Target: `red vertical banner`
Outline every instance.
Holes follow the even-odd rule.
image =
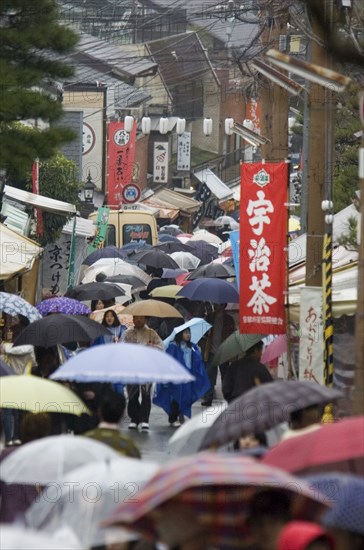
[[[250,163],[241,165],[240,239],[240,333],[282,334],[286,332],[285,317],[286,255],[287,209],[285,205],[288,197],[287,187],[288,169],[287,163]]]
[[[32,173],[32,193],[39,195],[39,160],[38,158],[33,162]],[[36,219],[37,232],[39,236],[43,236],[43,224],[42,211],[39,209],[35,209],[35,221]]]
[[[107,182],[108,206],[117,207],[122,203],[122,188],[132,182],[135,153],[136,133],[136,122],[134,122],[133,129],[129,134],[124,128],[124,122],[110,122],[108,129],[108,159]]]

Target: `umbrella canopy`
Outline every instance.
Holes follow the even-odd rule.
[[[163,233],[158,233],[158,240],[160,243],[171,242],[180,242],[178,238],[177,237],[165,232]]]
[[[163,341],[166,349],[170,342],[174,340],[176,334],[182,332],[187,329],[190,329],[191,335],[191,342],[198,343],[199,341],[210,328],[212,328],[212,325],[203,319],[195,317],[183,324],[177,327],[175,327],[169,337]]]
[[[35,307],[30,304],[25,300],[19,296],[10,293],[4,292],[0,292],[0,311],[8,314],[12,316],[15,316],[20,314],[26,317],[31,322],[41,319],[41,315]]]
[[[218,416],[226,409],[227,405],[224,401],[217,407],[213,406],[204,409],[185,422],[172,436],[168,441],[167,446],[169,455],[176,457],[187,456],[197,453],[206,434],[215,421]]]
[[[125,257],[125,252],[123,252],[121,248],[111,245],[112,246],[107,246],[103,248],[100,248],[94,251],[85,258],[82,263],[85,265],[90,266],[100,259],[109,258],[121,258]]]
[[[163,383],[180,383],[189,382],[195,379],[181,364],[168,354],[150,346],[126,343],[117,344],[107,344],[90,348],[76,355],[56,370],[50,377],[55,380],[72,380],[83,383],[92,382],[103,382],[128,384]]]
[[[225,225],[229,226],[232,229],[237,229],[240,227],[238,222],[232,217],[230,216],[225,215],[218,217],[215,221],[223,226]]]
[[[0,531],[0,548],[3,550],[66,550],[82,550],[82,546],[78,542],[75,535],[68,529],[64,530],[60,533],[47,534],[32,529],[26,528],[21,524],[2,524]]]
[[[166,268],[175,269],[180,266],[167,254],[161,250],[154,248],[151,249],[146,251],[138,252],[131,257],[136,263],[157,268]]]
[[[287,351],[287,339],[286,335],[278,335],[270,344],[265,347],[261,360],[262,363],[268,363],[272,361]]]
[[[197,240],[191,241],[190,239],[186,245],[192,252],[196,257],[200,258],[202,264],[206,264],[210,262],[218,257],[218,248],[214,245],[210,244],[205,241],[201,240]]]
[[[132,289],[132,292],[137,292],[146,288],[147,286],[143,280],[138,277],[133,275],[129,275],[125,274],[125,275],[120,274],[120,275],[111,276],[106,278],[104,282],[113,283],[117,283],[131,285]]]
[[[0,377],[4,376],[13,375],[14,373],[10,366],[1,359],[0,360]]]
[[[67,290],[66,296],[78,300],[109,300],[114,298],[118,296],[125,296],[125,291],[121,287],[116,284],[112,283],[98,282],[92,282],[90,283],[82,284]]]
[[[207,434],[200,449],[204,449],[214,446],[219,446],[238,439],[252,433],[260,433],[289,420],[290,412],[313,405],[320,404],[324,405],[342,396],[341,392],[336,390],[307,381],[293,381],[280,381],[260,385],[248,391],[230,403],[226,413],[218,418]],[[249,413],[254,409],[254,414]]]
[[[133,265],[125,260],[119,259],[110,259],[105,258],[97,261],[91,266],[86,269],[82,281],[83,284],[91,282],[94,282],[97,276],[100,272],[104,273],[107,277],[121,274],[125,275],[127,274],[136,276],[145,282],[146,286],[150,282],[151,278],[141,269],[137,265]]]
[[[7,456],[1,463],[0,479],[8,483],[18,483],[44,486],[51,483],[61,482],[65,475],[78,467],[99,461],[109,461],[118,459],[120,455],[109,446],[87,437],[67,435],[48,436],[22,445],[17,451]]]
[[[222,240],[216,235],[204,229],[199,230],[195,231],[194,232],[190,240],[190,242],[201,240],[211,244],[217,245],[217,246],[222,243]]]
[[[286,474],[278,469],[270,468],[250,458],[225,454],[206,453],[178,459],[165,464],[160,470],[144,487],[134,502],[120,504],[114,515],[105,523],[109,525],[132,524],[134,529],[150,535],[156,540],[160,539],[157,521],[174,505],[189,506],[195,521],[205,528],[206,538],[206,545],[222,546],[226,545],[230,548],[241,548],[241,541],[247,533],[246,519],[249,511],[249,500],[259,491],[268,487],[285,491],[291,500],[293,513],[308,517],[323,509],[323,498],[315,494],[304,481]],[[150,514],[158,510],[160,514]]]
[[[182,286],[178,285],[165,285],[167,286],[158,287],[152,290],[149,294],[152,298],[168,298],[175,299],[177,293],[181,290]]]
[[[26,517],[27,525],[51,534],[66,525],[72,529],[85,548],[101,546],[107,538],[110,542],[108,530],[100,528],[100,523],[104,520],[115,510],[119,503],[138,498],[138,493],[149,479],[157,472],[159,466],[155,463],[142,461],[125,457],[121,457],[110,461],[94,462],[82,466],[68,473],[61,483],[61,487],[73,486],[71,499],[68,491],[62,491],[58,499],[44,498],[40,496],[27,512]],[[135,539],[137,537],[123,531],[117,541]],[[85,498],[85,494],[90,485],[95,491],[95,497]],[[98,496],[102,497],[102,507],[100,504]]]
[[[65,386],[47,379],[29,375],[15,375],[0,377],[0,408],[11,408],[28,411],[35,413],[42,412],[54,412],[71,414],[79,416],[82,414],[90,414],[88,408],[76,394]]]
[[[125,314],[136,316],[168,317],[177,318],[183,318],[180,312],[172,306],[166,303],[159,300],[148,299],[141,301],[135,302],[131,304],[125,308],[124,313]]]
[[[39,321],[36,321],[27,326],[15,340],[14,346],[29,344],[36,346],[49,347],[59,344],[71,342],[89,342],[95,340],[97,337],[108,333],[106,327],[86,317],[77,315],[55,314],[41,318]]]
[[[186,297],[192,301],[206,301],[214,303],[239,303],[239,293],[235,285],[221,279],[207,278],[199,278],[188,283],[178,294],[178,296]]]
[[[172,269],[164,268],[163,271],[161,278],[165,278],[176,279],[179,275],[184,274],[188,275],[188,270],[182,269],[184,268]]]
[[[92,312],[89,307],[74,299],[66,297],[54,297],[42,301],[42,302],[36,305],[36,307],[43,317],[51,313],[75,314],[78,315],[87,315]]]
[[[242,355],[250,348],[264,338],[264,335],[258,334],[240,334],[239,329],[233,333],[220,345],[215,354],[212,364],[216,366],[232,360]]]
[[[273,465],[290,472],[309,473],[333,471],[356,474],[362,476],[364,475],[364,416],[358,416],[331,424],[325,424],[313,431],[304,435],[294,437],[282,442],[268,451],[263,460],[267,464]]]
[[[176,252],[187,252],[191,250],[184,244],[176,238],[175,240],[163,242],[154,246],[155,249],[161,250],[166,253],[169,254]]]
[[[183,233],[179,226],[175,224],[169,224],[171,225],[162,226],[160,229],[160,233],[166,233],[171,235],[176,236]]]
[[[111,309],[116,313],[121,324],[126,326],[128,328],[134,328],[133,317],[130,315],[125,315],[123,312],[126,307],[121,304],[117,304],[103,309],[94,311],[90,314],[90,318],[100,323],[102,322],[105,313]]]
[[[189,270],[195,270],[200,263],[202,261],[190,252],[175,252],[170,254],[170,256],[178,265],[181,268]]]
[[[200,278],[224,278],[235,277],[235,270],[232,266],[222,264],[214,263],[209,264],[205,265],[199,267],[187,277],[187,280],[194,280]]]
[[[182,233],[177,235],[178,240],[183,243],[185,244],[189,241],[192,236],[192,234],[188,233]]]

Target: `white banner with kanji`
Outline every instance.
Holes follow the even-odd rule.
[[[158,183],[168,183],[168,174],[169,152],[169,146],[168,142],[154,142],[153,159],[153,182]]]
[[[301,290],[300,305],[300,334],[299,357],[299,380],[308,380],[320,384],[324,384],[324,366],[323,357],[324,351],[323,328],[322,301],[322,287],[303,287]]]
[[[184,132],[183,134],[178,136],[177,147],[177,170],[182,171],[190,171],[191,149],[191,132]]]

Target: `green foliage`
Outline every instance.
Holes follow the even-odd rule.
[[[340,235],[340,236],[337,240],[338,244],[343,246],[349,250],[358,250],[357,232],[358,228],[358,220],[354,217],[350,217],[348,220],[348,224],[347,231]]]
[[[80,185],[77,176],[77,167],[75,163],[65,158],[62,154],[59,153],[48,161],[41,162],[39,168],[39,184],[40,194],[47,197],[77,205],[79,201],[78,194]],[[54,242],[59,238],[62,228],[70,217],[43,212],[43,222],[44,234],[40,241],[42,246]],[[31,190],[31,184],[29,184],[27,189]]]
[[[72,132],[65,128],[48,126],[57,120],[62,116],[62,104],[44,88],[55,80],[71,76],[72,68],[56,58],[71,52],[78,39],[74,32],[60,25],[58,21],[58,10],[56,0],[2,0],[0,7],[0,70],[1,74],[0,129],[0,167],[7,169],[8,173],[24,174],[31,166],[34,158],[50,158],[61,144],[70,140],[74,137]],[[15,123],[27,120],[40,120],[47,125],[43,130],[36,128],[25,132],[23,126]]]

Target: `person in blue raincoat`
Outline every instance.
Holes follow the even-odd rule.
[[[206,372],[205,365],[197,345],[191,342],[191,333],[189,328],[177,333],[174,340],[167,347],[166,352],[172,356],[184,366],[195,377],[195,381],[181,384],[174,384],[170,383],[157,385],[153,403],[162,408],[168,415],[169,422],[171,426],[176,427],[180,426],[179,418],[184,416],[191,417],[191,408],[192,404],[204,395],[210,387],[210,382]]]

